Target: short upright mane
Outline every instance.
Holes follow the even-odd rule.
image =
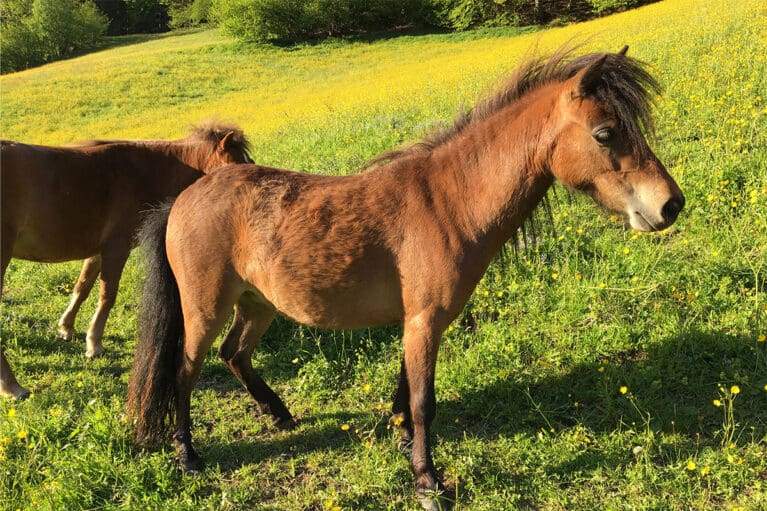
[[[216,143],[220,142],[231,131],[232,135],[230,142],[235,145],[244,152],[248,152],[251,147],[250,143],[241,128],[233,124],[228,124],[214,121],[198,125],[191,128],[189,138],[197,139],[201,141]]]
[[[562,49],[548,57],[532,58],[518,66],[500,89],[481,100],[472,108],[459,114],[449,128],[439,129],[428,135],[421,141],[405,148],[386,152],[371,160],[367,166],[371,166],[400,158],[430,151],[451,140],[475,122],[482,120],[517,101],[530,92],[548,84],[565,82],[606,54],[595,53],[573,58],[571,49]],[[653,97],[660,92],[660,84],[647,72],[645,63],[621,54],[607,54],[601,69],[601,79],[596,84],[594,97],[610,108],[618,123],[626,130],[629,141],[634,147],[643,148],[646,144],[638,143],[644,132],[654,135],[654,126],[651,113]]]

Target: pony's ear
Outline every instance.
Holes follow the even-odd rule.
[[[590,96],[596,89],[596,87],[600,81],[602,76],[602,68],[607,58],[608,54],[603,54],[597,58],[585,68],[576,74],[575,79],[577,90],[577,96]]]
[[[231,145],[235,132],[230,130],[223,136],[219,142],[218,147],[220,151],[224,151],[228,150]]]
[[[619,56],[625,56],[628,50],[629,46],[627,45],[625,45],[618,53]]]

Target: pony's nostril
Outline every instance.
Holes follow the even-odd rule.
[[[661,211],[662,218],[667,222],[671,222],[675,221],[679,213],[684,206],[684,199],[674,198],[670,198],[664,205]]]

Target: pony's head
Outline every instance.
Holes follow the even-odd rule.
[[[253,163],[248,153],[250,146],[249,142],[240,127],[215,122],[211,122],[193,128],[188,139],[196,149],[199,162],[195,166],[206,172],[228,164]]]
[[[645,132],[652,133],[651,99],[659,90],[658,82],[648,73],[640,62],[625,55],[627,48],[616,54],[590,54],[570,61],[561,69],[565,79],[554,119],[552,151],[548,159],[550,172],[565,185],[590,195],[595,201],[613,212],[622,214],[631,226],[638,231],[655,231],[665,229],[675,221],[686,201],[679,187],[650,148],[645,137]]]

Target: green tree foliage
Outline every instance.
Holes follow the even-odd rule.
[[[452,30],[464,30],[481,26],[509,26],[547,23],[553,20],[561,21],[583,19],[598,14],[635,6],[653,0],[381,0],[377,1],[363,0],[203,0],[210,3],[210,17],[220,25],[224,32],[244,40],[262,41],[273,39],[294,41],[317,37],[345,35],[370,30],[386,30],[401,26],[428,26]],[[178,2],[193,0],[172,0]]]
[[[207,23],[210,19],[210,15],[212,0],[169,0],[168,11],[170,18],[170,28],[177,28],[195,26]]]
[[[108,35],[120,35],[127,34],[129,29],[128,22],[128,11],[127,6],[124,0],[93,0],[98,8],[106,15],[109,20],[109,26],[107,32]]]
[[[78,51],[95,47],[107,29],[108,21],[91,0],[2,0],[2,30],[0,34],[0,45],[2,49],[1,70],[7,72],[22,69],[71,54]]]
[[[127,11],[127,33],[154,33],[167,31],[170,19],[168,12],[167,2],[164,0],[123,0],[126,5]]]
[[[588,0],[588,2],[592,7],[594,12],[597,13],[609,12],[633,7],[641,3],[648,3],[640,0]]]
[[[390,28],[394,26],[406,24],[422,24],[425,11],[425,4],[423,0],[380,0],[373,2],[366,0],[213,0],[211,14],[225,33],[247,40],[261,41],[273,38],[288,40],[298,40],[315,37],[344,35],[372,29]]]

